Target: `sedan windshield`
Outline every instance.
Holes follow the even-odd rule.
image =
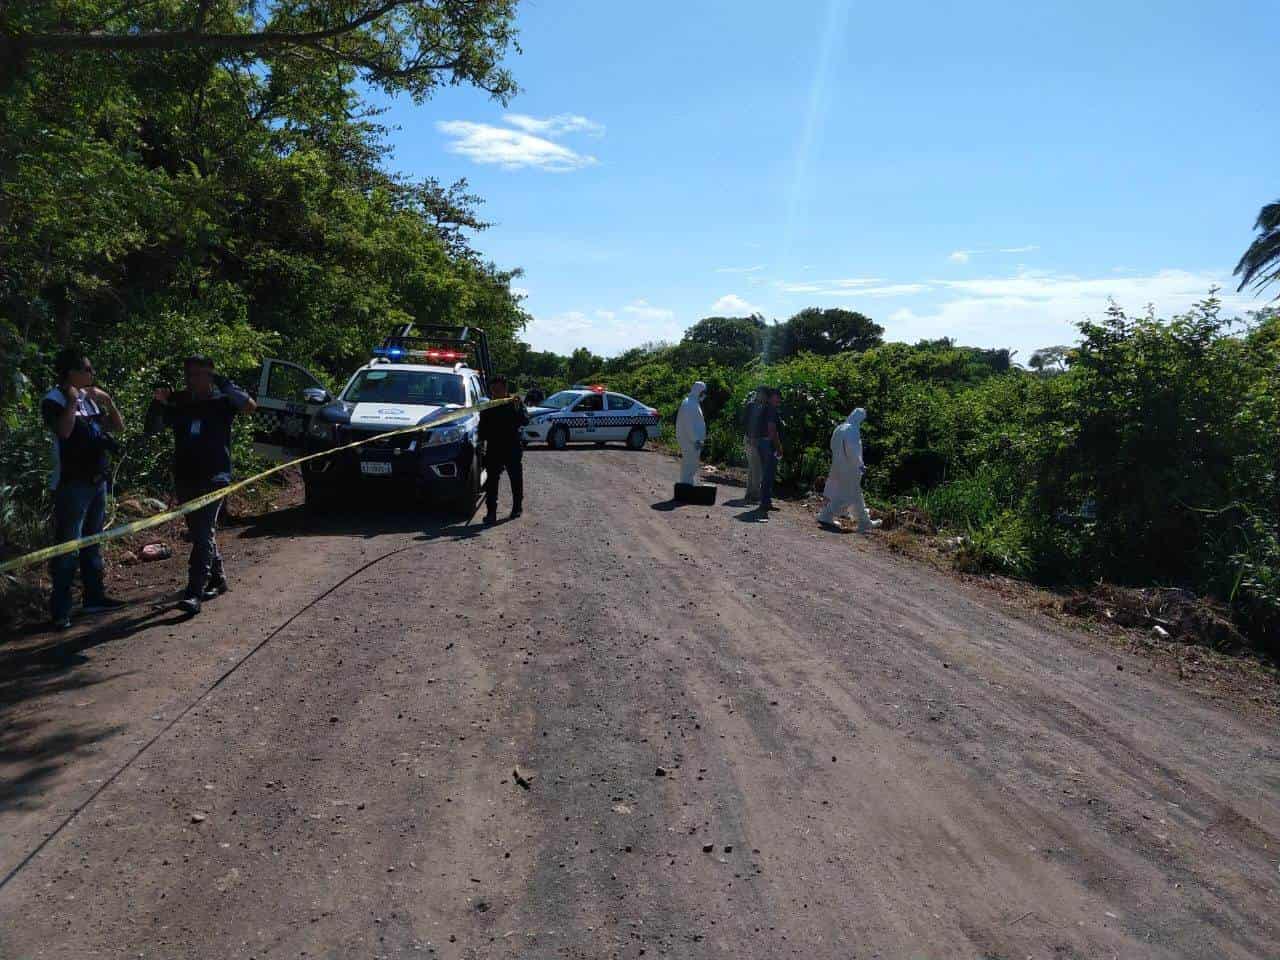
[[[345,391],[343,400],[353,403],[377,403],[421,405],[465,404],[465,390],[461,377],[447,373],[407,370],[381,370],[373,369],[360,372]]]
[[[558,409],[564,409],[570,406],[584,394],[578,391],[560,391],[547,398],[537,406]]]

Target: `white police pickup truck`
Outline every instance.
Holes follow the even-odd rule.
[[[600,385],[559,391],[535,406],[527,408],[529,423],[523,430],[526,442],[546,442],[552,449],[563,450],[569,443],[592,442],[601,445],[611,441],[623,442],[632,450],[641,450],[649,439],[656,439],[660,432],[660,415],[658,411],[628,396],[612,392]]]
[[[475,407],[487,400],[488,352],[483,332],[465,328],[427,327],[418,335],[406,326],[394,331],[333,397],[315,376],[293,363],[267,359],[259,379],[254,427],[254,448],[265,457],[281,462],[407,427],[427,424],[450,412]],[[407,488],[427,501],[468,512],[473,509],[483,483],[483,451],[479,435],[478,411],[439,427],[374,441],[302,464],[307,506],[314,508],[332,507],[348,496],[364,501],[394,494],[387,487]],[[476,354],[478,370],[469,365],[470,354]]]

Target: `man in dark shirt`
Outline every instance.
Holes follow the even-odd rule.
[[[59,384],[45,395],[41,404],[42,419],[52,435],[54,466],[50,483],[54,494],[54,520],[56,541],[60,543],[100,533],[104,525],[111,453],[116,445],[108,433],[123,431],[123,420],[109,394],[93,384],[94,370],[86,355],[76,347],[62,350],[54,361]],[[63,630],[70,626],[73,581],[78,564],[83,588],[83,609],[86,614],[104,612],[124,605],[105,595],[101,546],[93,544],[76,553],[55,558],[50,565],[52,588],[50,609],[54,629]]]
[[[536,384],[528,390],[525,395],[525,403],[529,406],[537,406],[541,404],[545,398],[544,391]]]
[[[522,512],[523,490],[522,461],[522,429],[529,421],[523,404],[518,397],[510,402],[486,410],[481,413],[480,436],[485,445],[484,463],[488,474],[485,487],[486,507],[485,523],[495,523],[500,473],[505,469],[508,473],[513,503],[511,519],[518,518]],[[490,384],[493,399],[498,400],[508,398],[507,380],[498,376]]]
[[[767,388],[758,388],[750,394],[742,417],[744,445],[748,467],[748,474],[745,497],[746,503],[758,503],[760,499],[760,492],[762,473],[762,463],[757,445],[753,436],[757,428],[757,421],[761,414],[763,407],[762,399]]]
[[[186,389],[176,393],[167,388],[156,389],[147,417],[146,432],[155,433],[168,426],[174,434],[174,481],[177,498],[181,503],[230,484],[232,473],[231,451],[233,418],[239,413],[252,413],[257,403],[228,379],[215,373],[213,362],[206,357],[194,356],[184,362]],[[222,503],[221,499],[187,515],[186,520],[192,545],[188,584],[180,608],[193,615],[199,613],[202,600],[209,600],[229,590],[215,538],[216,520]]]
[[[773,508],[771,501],[777,462],[783,456],[783,451],[778,412],[781,396],[777,388],[765,388],[762,394],[762,405],[752,425],[752,434],[761,462],[760,502],[757,511],[761,522],[767,522],[769,513]]]

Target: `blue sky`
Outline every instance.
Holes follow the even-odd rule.
[[[422,106],[403,98],[390,105],[394,166],[411,175],[469,179],[494,227],[477,238],[477,247],[502,266],[521,266],[533,346],[566,352],[582,344],[606,355],[649,340],[673,339],[702,315],[757,312],[782,320],[805,306],[845,306],[875,318],[893,341],[948,336],[970,345],[1015,347],[1024,361],[1035,347],[1073,340],[1072,321],[1101,312],[1110,296],[1131,310],[1179,311],[1218,282],[1233,312],[1263,306],[1265,301],[1235,294],[1230,275],[1262,204],[1280,197],[1280,130],[1275,123],[1274,40],[1280,33],[1280,5],[1273,0],[1167,0],[875,3],[858,0],[693,0],[636,4],[526,0],[519,15],[523,53],[509,61],[524,91],[506,108],[471,90],[450,87]]]

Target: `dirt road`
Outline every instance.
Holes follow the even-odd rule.
[[[859,958],[1263,958],[1280,956],[1280,734],[1187,692],[1139,659],[1107,651],[978,590],[895,557],[871,539],[824,534],[795,507],[765,525],[743,522],[744,506],[680,507],[664,504],[676,468],[659,453],[590,450],[528,453],[529,512],[495,528],[372,512],[314,522],[293,509],[229,534],[238,588],[189,623],[142,605],[110,629],[73,643],[74,656],[29,652],[6,661],[0,798],[0,955],[6,958],[485,957]]]

